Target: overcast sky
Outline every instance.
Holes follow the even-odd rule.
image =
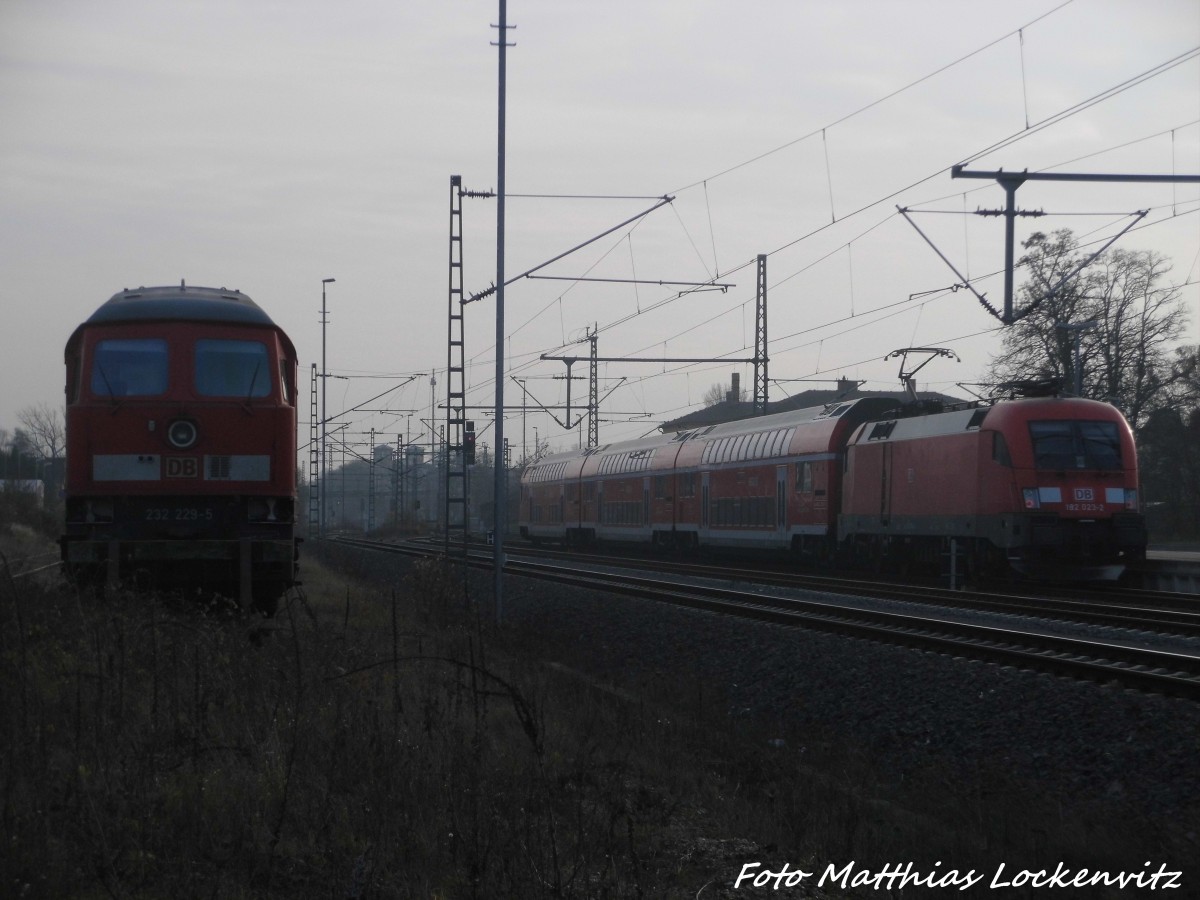
[[[606,199],[512,197],[508,203],[507,274],[520,274],[672,195],[675,202],[538,272],[547,276],[732,283],[728,290],[685,294],[670,285],[525,279],[507,289],[510,370],[547,406],[565,399],[562,363],[538,362],[539,354],[587,353],[576,341],[598,324],[601,356],[752,356],[756,254],[768,255],[771,400],[819,384],[792,379],[852,377],[884,390],[898,384],[890,350],[913,345],[953,348],[963,362],[936,361],[922,371],[922,385],[958,394],[954,383],[978,381],[999,345],[998,324],[968,292],[929,294],[958,280],[895,208],[946,211],[914,218],[949,258],[999,304],[1002,239],[1001,221],[962,213],[1004,204],[994,182],[950,179],[949,168],[1197,174],[1200,170],[1200,5],[1190,0],[1011,0],[1000,5],[939,0],[776,0],[769,2],[511,0],[508,82],[508,191],[514,195],[587,195]],[[329,277],[328,359],[329,385],[330,414],[419,375],[354,418],[349,431],[421,434],[430,413],[430,372],[445,386],[450,175],[461,174],[468,190],[496,186],[496,2],[196,0],[4,0],[0,13],[0,425],[12,431],[23,406],[62,402],[62,348],[74,327],[122,287],[178,283],[243,289],[296,341],[304,385],[321,352],[321,279]],[[1191,311],[1188,341],[1196,343],[1200,271],[1200,190],[1195,186],[1037,183],[1020,188],[1018,205],[1052,214],[1018,223],[1018,236],[1068,226],[1091,241],[1115,233],[1138,208],[1151,214],[1116,246],[1166,253]],[[610,363],[601,366],[605,442],[638,435],[699,405],[706,389],[738,370],[749,387],[750,366]],[[464,200],[465,289],[472,294],[495,277],[495,200]],[[492,402],[494,302],[467,306],[470,403]],[[524,417],[526,438],[552,436],[558,449],[578,442],[542,414]],[[517,412],[506,431],[519,444],[523,421]],[[488,443],[488,417],[478,412],[480,443]]]

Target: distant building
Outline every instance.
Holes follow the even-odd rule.
[[[660,425],[660,431],[666,435],[716,424],[741,420],[754,417],[753,402],[741,399],[739,372],[732,375],[731,389],[726,393],[725,400]],[[764,414],[770,414],[822,406],[835,402],[870,397],[890,398],[902,402],[911,399],[903,389],[892,391],[864,391],[859,389],[861,382],[850,379],[840,378],[833,389],[803,391],[782,400],[768,403]],[[934,392],[917,392],[917,399],[950,403],[962,403],[962,399]]]

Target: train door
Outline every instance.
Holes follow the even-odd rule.
[[[882,447],[882,457],[880,513],[881,523],[886,526],[890,521],[891,506],[893,445],[885,442]]]
[[[643,487],[642,510],[641,523],[643,527],[650,528],[651,526],[650,506],[651,500],[651,477],[644,475],[643,482]]]
[[[786,532],[787,522],[787,507],[788,481],[787,477],[788,469],[786,465],[776,466],[776,494],[775,507],[776,511],[775,522],[775,529],[781,533]]]
[[[710,474],[708,471],[701,473],[701,498],[700,525],[701,533],[706,535],[710,524]]]

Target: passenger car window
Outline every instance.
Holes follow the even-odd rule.
[[[806,461],[796,464],[796,474],[795,489],[797,492],[806,493],[812,492],[813,488],[813,471],[811,462]]]
[[[99,341],[94,349],[91,377],[91,392],[96,395],[116,397],[161,395],[167,391],[168,373],[167,342],[163,339],[117,339]]]
[[[251,398],[268,396],[271,389],[271,369],[265,344],[256,341],[203,339],[196,342],[194,382],[197,393],[202,396]]]

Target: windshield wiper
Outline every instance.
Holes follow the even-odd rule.
[[[113,408],[114,412],[119,405],[115,393],[101,363],[97,359],[96,364],[96,369],[101,376],[107,389],[110,400],[110,404]]]
[[[243,402],[243,407],[249,415],[253,414],[250,402],[253,396],[255,385],[256,385],[257,375],[261,368],[261,359],[256,365],[246,397]]]

